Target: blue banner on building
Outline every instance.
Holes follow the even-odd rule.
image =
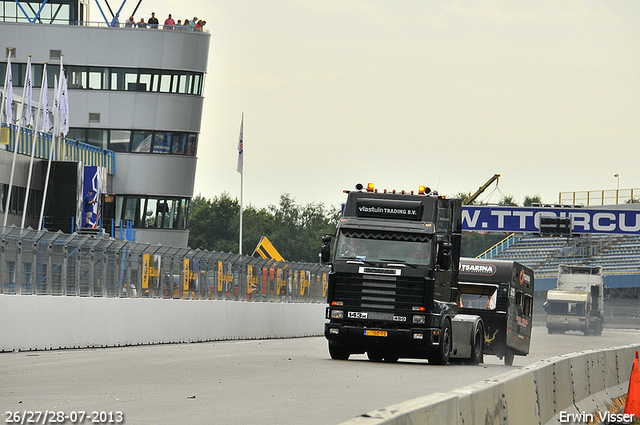
[[[539,231],[541,217],[550,217],[559,218],[570,217],[572,224],[572,233],[577,234],[640,234],[640,210],[618,209],[559,208],[527,207],[472,206],[463,206],[462,215],[462,226],[464,231],[513,232],[534,233]]]
[[[106,170],[104,167],[90,166],[84,166],[82,201],[82,227],[98,228],[101,216],[101,201],[102,195],[105,191],[106,187]]]

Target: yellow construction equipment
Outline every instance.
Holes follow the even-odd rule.
[[[475,199],[487,189],[489,185],[491,185],[494,181],[498,182],[500,175],[498,174],[494,174],[494,175],[472,195],[463,202],[463,205],[468,205],[472,203]]]

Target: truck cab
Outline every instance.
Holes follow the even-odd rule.
[[[393,362],[402,357],[429,359],[430,363],[446,364],[451,357],[463,356],[477,363],[481,360],[484,347],[482,321],[477,316],[455,321],[457,310],[457,283],[461,230],[461,200],[435,195],[422,186],[417,192],[378,192],[371,183],[364,191],[362,185],[356,185],[356,191],[348,192],[347,199],[335,234],[323,237],[322,260],[331,263],[328,287],[325,332],[331,357],[335,359],[348,359],[350,355],[366,353],[371,360]],[[456,328],[465,329],[462,343],[457,343]],[[330,256],[330,242],[335,236],[333,252]]]
[[[583,266],[559,265],[558,281],[556,289],[547,291],[547,300],[545,304],[545,310],[547,314],[546,324],[549,333],[563,333],[567,331],[579,331],[588,334],[601,335],[604,325],[604,300],[603,295],[604,285],[600,266]]]

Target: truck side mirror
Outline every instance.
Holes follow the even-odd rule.
[[[326,234],[322,236],[321,257],[321,262],[324,264],[329,262],[330,258],[330,244],[332,236],[333,235]]]
[[[437,260],[438,264],[442,270],[449,270],[451,266],[451,251],[452,247],[450,243],[445,241],[439,243],[438,257]]]

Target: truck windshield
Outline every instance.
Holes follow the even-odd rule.
[[[391,232],[378,232],[354,230],[344,230],[339,233],[336,245],[336,259],[341,260],[351,259],[391,263],[405,263],[421,265],[431,265],[431,250],[432,240],[429,235],[420,235]]]
[[[546,308],[547,314],[565,315],[572,316],[585,316],[585,303],[577,302],[572,302],[552,301],[548,303]]]

